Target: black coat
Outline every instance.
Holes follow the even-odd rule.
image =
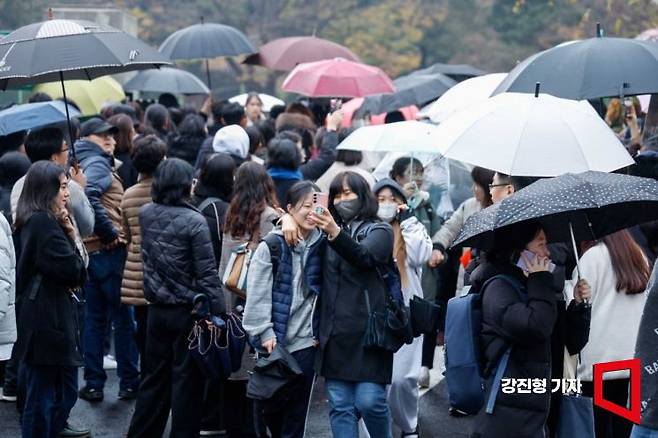
[[[326,378],[360,382],[372,382],[386,384],[391,383],[393,354],[383,350],[365,349],[363,341],[368,317],[364,292],[368,292],[372,311],[383,311],[385,307],[385,298],[389,292],[375,270],[375,265],[386,263],[392,257],[393,247],[393,235],[391,227],[383,223],[371,227],[370,232],[357,241],[344,229],[333,241],[329,241],[324,262],[324,275],[322,291],[320,298],[320,323],[319,336],[320,344],[316,359],[316,368],[319,374]],[[359,224],[353,223],[351,228],[357,232],[351,235],[359,237]]]
[[[77,302],[71,294],[71,290],[81,287],[84,282],[86,274],[84,263],[73,242],[65,233],[55,218],[47,212],[36,212],[15,235],[18,256],[17,269],[17,308],[19,309],[17,354],[19,358],[31,365],[76,366],[83,365],[81,350],[77,308]]]
[[[138,180],[139,173],[133,164],[131,154],[128,152],[121,153],[115,154],[115,158],[122,162],[121,166],[117,169],[117,173],[121,180],[122,186],[124,191],[136,184]]]
[[[168,146],[167,155],[169,157],[173,157],[181,159],[188,162],[190,165],[194,166],[202,144],[206,140],[206,136],[176,135],[170,139]]]
[[[147,300],[152,303],[172,305],[190,305],[196,294],[203,293],[210,299],[212,312],[216,314],[223,313],[225,309],[223,291],[218,278],[218,264],[214,255],[208,224],[200,212],[190,205],[176,206],[149,203],[140,209],[139,220],[142,239],[141,246],[144,269],[144,293]]]
[[[547,418],[550,400],[551,358],[551,337],[556,318],[555,294],[552,285],[553,279],[551,274],[547,272],[535,273],[526,278],[521,269],[510,264],[484,262],[473,272],[471,279],[473,288],[482,292],[483,328],[480,337],[486,371],[492,371],[509,345],[513,348],[503,378],[546,379],[547,391],[543,394],[510,394],[498,393],[493,415],[486,414],[483,408],[474,427],[484,437],[533,438],[539,434]],[[504,280],[493,280],[483,292],[482,285],[491,277],[503,273],[513,276],[526,286],[527,302],[522,301],[517,292]]]

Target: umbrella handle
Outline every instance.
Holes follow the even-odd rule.
[[[578,253],[574,234],[573,229],[571,222],[569,222],[569,227],[572,245],[576,262],[576,266],[578,278],[579,281],[581,279],[580,272]]]
[[[69,114],[68,101],[66,94],[65,84],[64,83],[63,72],[60,70],[59,74],[63,95],[67,125],[69,136],[69,146],[71,161],[74,166],[77,160],[73,143],[74,143],[74,136]]]

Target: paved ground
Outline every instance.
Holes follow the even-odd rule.
[[[133,409],[134,402],[121,401],[116,398],[118,383],[115,371],[111,370],[105,392],[105,400],[99,404],[91,404],[80,399],[74,408],[72,417],[76,421],[89,427],[93,430],[95,438],[117,438],[125,436]],[[470,420],[462,418],[458,419],[449,416],[444,385],[441,374],[443,361],[441,349],[437,349],[436,365],[431,377],[431,388],[422,392],[420,408],[420,421],[422,437],[453,438],[462,438],[467,436]],[[314,389],[307,429],[307,437],[318,438],[331,437],[328,420],[328,406],[321,380]],[[4,438],[21,437],[14,403],[0,403],[0,436]]]

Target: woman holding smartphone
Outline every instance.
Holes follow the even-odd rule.
[[[288,401],[273,412],[269,408],[265,410],[265,421],[273,437],[303,437],[306,418],[314,376],[313,368],[317,343],[317,315],[314,311],[322,286],[322,268],[326,239],[311,217],[318,205],[315,201],[319,190],[313,182],[303,181],[295,184],[288,191],[285,203],[289,217],[293,219],[302,237],[294,247],[287,244],[280,229],[272,230],[258,246],[251,260],[247,281],[249,285],[243,320],[243,326],[260,350],[270,354],[277,345],[291,353],[303,370],[303,381],[297,390],[292,391]]]

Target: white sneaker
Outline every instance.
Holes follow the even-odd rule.
[[[118,369],[117,368],[117,363],[113,356],[109,355],[105,355],[103,358],[103,369],[108,370]]]
[[[430,384],[430,381],[429,368],[424,366],[422,368],[421,366],[420,374],[418,380],[418,387],[424,389],[429,388]]]

